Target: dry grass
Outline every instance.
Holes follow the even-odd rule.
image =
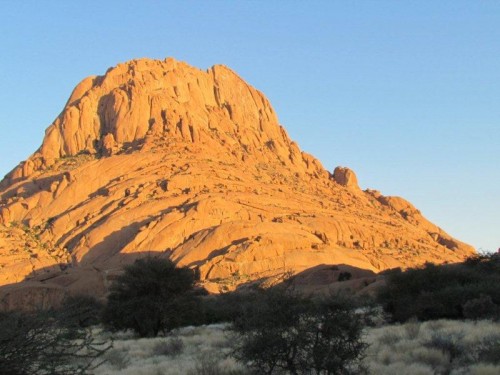
[[[96,375],[171,375],[186,374],[192,375],[229,374],[245,374],[244,367],[229,356],[230,348],[230,338],[225,325],[210,325],[212,326],[187,327],[175,331],[171,337],[166,337],[136,339],[132,334],[122,333],[110,336],[114,342],[114,350],[109,353],[108,362],[104,364],[95,371]],[[107,335],[100,331],[99,335]]]
[[[365,362],[372,374],[404,373],[410,375],[453,374],[451,375],[468,374],[486,375],[491,374],[500,374],[500,324],[487,321],[470,322],[440,320],[422,323],[411,322],[401,325],[386,326],[368,330],[366,339],[370,344]]]
[[[421,323],[413,321],[402,325],[393,325],[366,329],[366,341],[370,343],[365,362],[370,374],[399,374],[416,375],[439,374],[462,375],[468,374],[479,375],[500,374],[500,324],[488,321],[468,322],[440,320]],[[226,325],[211,325],[198,327],[187,327],[174,332],[173,336],[148,339],[137,339],[127,333],[113,334],[114,348],[108,355],[108,362],[96,370],[95,375],[165,375],[172,374],[205,375],[217,374],[224,375],[247,374],[245,368],[231,357],[231,338]],[[95,332],[101,336],[110,334]]]

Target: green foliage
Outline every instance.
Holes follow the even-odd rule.
[[[481,255],[469,259],[461,264],[439,266],[428,264],[421,268],[407,270],[406,272],[396,271],[388,274],[386,286],[380,290],[378,298],[386,311],[390,313],[395,321],[403,322],[413,317],[423,320],[429,320],[445,318],[452,319],[475,318],[473,319],[489,318],[498,319],[500,310],[500,288],[500,257],[496,255]]]
[[[138,260],[131,265],[126,266],[123,273],[113,282],[103,317],[105,324],[112,329],[118,330],[123,329],[133,329],[140,337],[148,337],[157,336],[160,331],[170,330],[190,323],[195,319],[198,306],[193,290],[195,279],[194,274],[189,268],[176,268],[174,263],[168,259],[148,258]]]
[[[247,362],[259,374],[271,374],[284,372],[292,374],[349,374],[361,371],[360,361],[367,346],[362,340],[363,318],[354,312],[354,306],[351,301],[343,297],[338,296],[317,300],[301,296],[288,289],[283,288],[265,291],[255,296],[252,302],[233,322],[233,328],[238,338],[234,354],[240,361]]]
[[[87,374],[101,363],[98,359],[111,347],[94,339],[90,330],[76,327],[70,327],[63,324],[47,312],[42,312],[35,314],[27,314],[12,312],[0,314],[0,372],[5,375],[64,375]]]

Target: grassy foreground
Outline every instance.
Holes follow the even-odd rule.
[[[495,375],[500,373],[500,323],[485,320],[476,322],[472,321],[436,320],[422,323],[410,322],[400,325],[387,325],[375,328],[366,328],[365,340],[370,344],[364,362],[369,374],[404,374],[413,375],[450,374]],[[216,374],[248,374],[243,364],[238,363],[231,357],[232,337],[227,325],[220,324],[198,327],[187,327],[176,330],[172,336],[136,339],[132,333],[123,332],[112,335],[108,333],[96,330],[94,334],[114,340],[114,348],[106,354],[107,362],[95,371],[95,375],[133,375],[156,375],[179,374],[195,375]]]

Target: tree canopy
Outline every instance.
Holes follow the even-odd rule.
[[[187,268],[177,268],[173,262],[167,259],[149,257],[137,260],[132,264],[125,267],[124,272],[115,280],[111,286],[107,305],[104,312],[104,322],[111,328],[116,330],[123,329],[133,329],[139,336],[146,337],[157,336],[160,331],[170,330],[180,326],[189,320],[196,310],[197,302],[193,292],[195,280],[194,272]]]

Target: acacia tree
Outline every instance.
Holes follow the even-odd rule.
[[[132,264],[125,267],[124,272],[111,284],[107,305],[104,311],[103,319],[105,324],[112,329],[116,330],[123,329],[133,329],[140,337],[148,337],[157,336],[160,331],[170,330],[191,321],[197,307],[197,301],[193,291],[195,280],[194,272],[187,268],[176,268],[174,263],[170,260],[149,257],[137,260]]]
[[[111,346],[94,338],[90,329],[71,326],[66,325],[48,312],[41,312],[29,314],[17,312],[0,313],[0,372],[5,375],[67,375],[86,374],[103,362],[99,359]]]
[[[319,374],[340,374],[357,373],[363,370],[360,363],[364,352],[368,345],[362,340],[362,331],[364,327],[364,317],[356,313],[352,301],[344,297],[336,296],[315,302],[304,327],[305,333],[308,337],[305,349],[307,353],[307,363]]]
[[[362,372],[361,361],[367,345],[362,341],[363,317],[355,313],[353,303],[345,297],[338,296],[317,300],[301,296],[289,289],[284,288],[267,291],[255,297],[242,311],[241,315],[234,320],[233,328],[237,336],[237,344],[234,354],[240,360],[249,364],[257,373],[272,374],[284,372],[292,374],[347,374]]]

